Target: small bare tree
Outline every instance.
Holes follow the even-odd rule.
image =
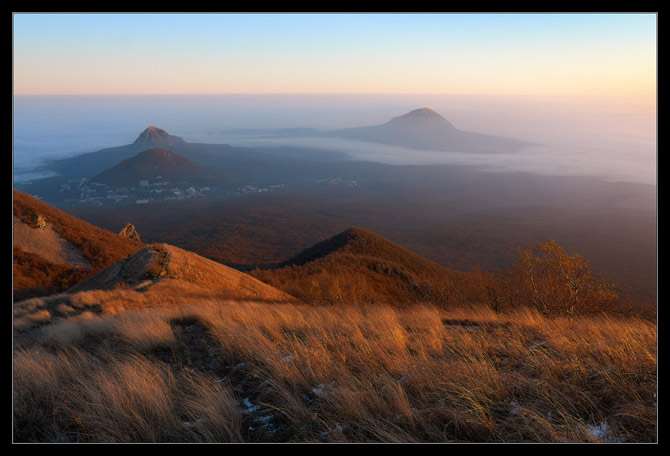
[[[522,250],[520,255],[522,278],[534,304],[539,310],[546,314],[553,314],[570,315],[595,312],[605,310],[611,307],[618,297],[613,286],[593,274],[587,261],[577,253],[570,255],[554,240],[549,240],[534,247]]]

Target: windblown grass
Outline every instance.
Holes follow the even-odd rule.
[[[500,315],[488,309],[439,309],[428,305],[400,309],[385,305],[313,307],[285,304],[200,300],[189,304],[158,307],[115,314],[105,313],[71,316],[23,331],[33,335],[20,341],[14,355],[14,438],[18,441],[290,441],[313,442],[580,442],[599,441],[656,442],[656,326],[647,320],[606,317],[548,318],[528,309]]]

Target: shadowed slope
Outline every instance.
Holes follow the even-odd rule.
[[[138,186],[140,180],[154,181],[158,179],[170,182],[188,181],[193,182],[210,182],[214,177],[213,173],[205,166],[197,163],[169,150],[155,147],[144,151],[131,158],[124,160],[107,170],[95,176],[91,180],[109,185],[124,186]]]

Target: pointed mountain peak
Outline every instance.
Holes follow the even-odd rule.
[[[170,135],[166,131],[154,126],[150,126],[141,133],[133,144],[137,146],[146,147],[163,147],[174,146],[178,144],[183,144],[185,141],[181,137]]]

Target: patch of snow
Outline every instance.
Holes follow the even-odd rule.
[[[518,406],[518,402],[514,401],[511,401],[510,403],[511,409],[510,407],[509,413],[510,415],[517,416],[521,413],[521,409]]]
[[[325,389],[326,385],[322,384],[320,384],[316,387],[312,388],[312,393],[316,395],[318,397],[324,396],[326,393]]]
[[[627,441],[625,437],[616,437],[606,422],[602,422],[598,425],[587,425],[586,428],[589,435],[595,440],[600,442],[615,443],[622,443]]]
[[[205,419],[204,418],[200,418],[195,421],[196,422],[190,422],[188,421],[181,423],[185,426],[189,428],[194,428],[204,423],[205,421]]]
[[[254,405],[249,401],[248,397],[247,397],[243,399],[242,404],[246,409],[242,411],[244,412],[242,413],[252,413],[259,409],[259,407]]]
[[[274,417],[271,415],[265,415],[267,416],[263,416],[256,419],[256,421],[261,421],[259,422],[265,423],[269,422]]]

